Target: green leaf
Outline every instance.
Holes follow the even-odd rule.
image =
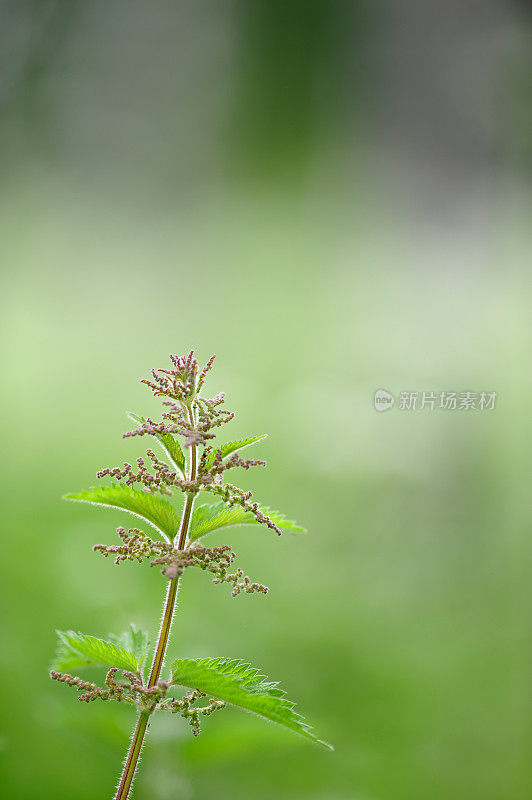
[[[218,447],[214,446],[214,448],[206,460],[206,466],[207,470],[213,464],[217,450],[221,450],[222,454],[224,458],[234,452],[266,438],[267,434],[258,436],[246,438],[225,443]]]
[[[192,541],[210,532],[223,527],[241,525],[259,525],[252,512],[247,512],[239,505],[227,506],[223,501],[213,504],[204,504],[196,507],[193,513],[188,537]],[[265,507],[260,507],[260,512],[268,516],[280,528],[300,532],[305,532],[305,528],[292,521],[285,518],[284,514]]]
[[[73,669],[84,666],[100,665],[133,671],[138,671],[141,662],[134,654],[115,642],[101,639],[72,631],[63,632],[58,630],[57,634],[59,639],[58,648],[53,666],[58,671],[67,672]]]
[[[85,502],[106,507],[119,508],[145,520],[166,538],[172,540],[175,536],[178,530],[180,522],[180,516],[171,504],[159,496],[146,492],[135,490],[127,486],[116,484],[109,486],[90,487],[90,489],[64,495],[64,499]]]
[[[131,622],[129,628],[118,637],[112,634],[108,635],[108,640],[117,644],[134,655],[139,665],[143,663],[149,649],[150,644],[148,634],[144,631],[139,629]]]
[[[184,475],[186,466],[185,456],[178,441],[175,437],[168,433],[163,435],[154,435],[175,467]],[[146,420],[145,418],[132,412],[126,412],[128,417],[140,427]]]
[[[309,725],[305,723],[302,717],[293,710],[295,704],[285,699],[285,692],[279,689],[277,682],[269,682],[255,669],[237,659],[231,660],[222,658],[206,659],[178,659],[172,663],[171,668],[173,683],[193,689],[198,689],[209,695],[284,726],[329,749],[333,749],[331,745],[317,738]]]
[[[172,434],[168,433],[157,437],[156,437],[163,448],[173,463],[184,476],[186,466],[185,457],[178,441]]]

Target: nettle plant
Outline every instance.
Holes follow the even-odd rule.
[[[124,434],[124,438],[151,436],[163,450],[165,461],[149,448],[145,453],[151,464],[150,470],[141,456],[135,465],[101,469],[96,477],[114,479],[113,483],[66,495],[66,499],[122,510],[141,519],[155,531],[151,536],[139,528],[117,528],[120,544],[96,544],[93,549],[118,564],[128,561],[160,566],[168,589],[157,640],[152,653],[147,634],[132,624],[124,634],[103,639],[72,631],[57,631],[59,644],[50,678],[76,688],[80,701],[113,700],[137,707],[137,720],[114,800],[125,800],[129,795],[150,718],[156,711],[177,714],[187,719],[196,737],[200,730],[200,719],[231,704],[279,724],[325,747],[332,747],[316,737],[281,689],[248,663],[224,657],[174,660],[161,678],[180,580],[186,569],[195,567],[212,574],[214,584],[229,583],[232,596],[256,592],[267,594],[267,586],[251,581],[241,568],[233,567],[235,554],[229,545],[206,547],[199,541],[212,531],[236,525],[261,525],[280,535],[282,530],[305,531],[300,525],[251,500],[253,494],[223,480],[227,470],[265,466],[264,460],[241,459],[240,450],[266,437],[255,436],[214,446],[215,431],[234,418],[234,413],[222,409],[224,392],[208,399],[201,396],[205,379],[214,362],[214,355],[200,372],[193,350],[186,357],[171,355],[172,369],[152,370],[153,380],[143,380],[156,397],[163,398],[162,422],[128,413],[138,427]],[[71,673],[89,665],[109,668],[101,686]],[[177,490],[185,497],[181,511],[166,498]],[[201,492],[215,496],[217,502],[194,505]]]

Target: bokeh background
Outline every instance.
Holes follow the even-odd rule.
[[[318,731],[337,748],[332,754],[233,709],[208,720],[196,741],[182,719],[154,719],[134,795],[140,800],[267,800],[524,800],[532,795],[531,600],[530,284],[532,23],[530,2],[447,0],[185,2],[2,0],[0,61],[2,490],[0,787],[9,800],[110,798],[133,723],[132,709],[98,703],[86,706],[46,676],[58,626],[105,636],[133,620],[155,633],[164,587],[158,571],[126,564],[118,568],[91,551],[94,542],[111,541],[122,514],[61,502],[61,494],[94,484],[96,469],[137,455],[138,442],[120,439],[129,426],[124,410],[155,414],[158,406],[137,379],[167,363],[168,352],[218,353],[209,388],[227,391],[228,407],[239,411],[229,436],[271,433],[253,452],[268,458],[269,470],[243,474],[242,485],[307,526],[309,535],[278,538],[259,528],[212,535],[212,543],[231,543],[251,576],[270,585],[270,595],[232,598],[203,574],[185,576],[170,654],[242,656],[280,680]],[[373,392],[381,387],[390,391],[497,391],[494,411],[374,411]]]

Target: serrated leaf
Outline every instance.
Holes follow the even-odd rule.
[[[252,512],[246,512],[240,505],[229,506],[222,501],[214,504],[204,504],[196,507],[193,513],[189,533],[190,542],[208,533],[223,527],[242,525],[259,525]],[[282,513],[272,510],[267,507],[260,507],[261,513],[268,516],[279,528],[299,532],[305,532],[305,528],[286,518]]]
[[[236,451],[244,448],[267,437],[267,434],[258,436],[246,438],[225,443],[218,447],[215,445],[213,450],[206,459],[206,467],[207,469],[213,464],[218,448],[222,453],[222,457],[225,457]]]
[[[185,474],[186,462],[184,454],[178,440],[169,433],[162,435],[153,435],[156,438],[173,464],[183,475]],[[132,412],[126,412],[128,417],[140,427],[146,422],[145,418]]]
[[[129,628],[119,636],[108,635],[108,640],[117,644],[134,655],[138,664],[142,664],[148,651],[150,644],[148,634],[144,631],[139,629],[131,622]]]
[[[133,653],[117,643],[72,631],[63,632],[58,630],[57,634],[59,639],[58,648],[53,668],[59,671],[67,672],[78,667],[96,665],[116,667],[134,672],[138,670],[140,662]]]
[[[180,515],[168,501],[161,497],[133,489],[127,486],[116,484],[109,486],[90,487],[90,489],[64,495],[64,499],[90,503],[101,506],[121,509],[145,520],[166,538],[172,540],[175,536],[178,530],[180,522]]]
[[[255,669],[237,659],[233,660],[222,658],[206,659],[178,659],[171,664],[172,681],[176,684],[192,689],[198,689],[215,698],[219,699],[281,725],[329,749],[333,749],[331,745],[315,736],[310,726],[293,710],[294,704],[285,698],[285,693],[279,689],[277,682],[269,682]]]

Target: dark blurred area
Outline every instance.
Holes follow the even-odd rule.
[[[76,702],[75,694],[47,678],[57,627],[104,636],[134,621],[155,634],[164,587],[157,569],[113,565],[90,550],[94,542],[112,542],[123,515],[61,502],[61,494],[94,485],[96,469],[141,455],[138,443],[119,438],[130,426],[123,412],[159,413],[138,378],[166,364],[168,353],[219,354],[209,388],[227,391],[227,407],[238,412],[228,438],[271,433],[252,453],[267,458],[269,470],[238,477],[259,499],[307,525],[309,536],[280,538],[250,527],[214,534],[212,544],[231,543],[247,573],[270,586],[270,595],[232,598],[202,575],[186,575],[169,655],[243,657],[280,681],[321,736],[336,745],[332,755],[234,709],[208,720],[196,741],[182,719],[154,719],[134,795],[142,800],[266,799],[313,800],[524,800],[532,795],[530,657],[531,318],[532,4],[489,0],[322,2],[68,2],[0,2],[0,134],[2,435],[3,595],[1,638],[0,790],[9,800],[111,797],[134,722],[130,708]],[[497,391],[494,412],[374,411],[373,393],[411,391]]]

